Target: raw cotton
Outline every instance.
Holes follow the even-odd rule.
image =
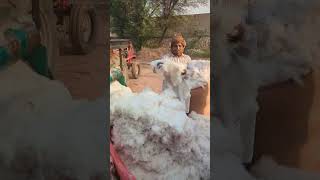
[[[168,73],[174,85],[176,85],[179,83],[184,80],[188,85],[191,89],[199,87],[206,85],[209,80],[210,82],[210,61],[208,60],[200,60],[202,59],[192,60],[186,64],[172,62],[170,59],[164,59],[155,60],[150,62],[150,66],[154,68],[156,72],[166,74],[164,73]],[[181,74],[182,72],[186,72],[186,74],[182,76]],[[178,69],[178,72],[173,70]],[[174,68],[176,69],[172,70],[170,70]]]
[[[27,65],[20,61],[16,63],[0,72],[0,82],[1,86],[0,93],[0,142],[0,171],[4,171],[8,172],[4,179],[24,179],[31,176],[35,179],[44,179],[55,178],[60,179],[63,177],[76,178],[80,180],[87,180],[92,176],[106,171],[106,144],[105,123],[106,119],[105,108],[107,107],[104,99],[89,102],[85,100],[74,101],[65,87],[60,83],[56,81],[52,81],[33,72]],[[26,164],[22,169],[19,164]]]
[[[217,95],[217,114],[223,119],[224,124],[242,137],[243,149],[243,154],[242,158],[244,162],[248,162],[252,160],[256,113],[259,109],[256,100],[259,88],[267,85],[292,79],[301,84],[302,84],[301,76],[307,74],[318,63],[317,60],[319,56],[319,46],[317,45],[320,40],[315,32],[319,27],[319,16],[315,14],[315,9],[320,6],[317,1],[311,1],[307,3],[297,0],[278,1],[258,0],[251,3],[249,14],[249,20],[251,17],[251,24],[245,24],[247,2],[243,1],[236,2],[232,1],[228,4],[219,3],[216,7],[216,21],[218,21],[216,31],[216,40],[214,46],[216,50],[214,63],[217,70],[214,69]],[[248,31],[242,43],[231,44],[226,41],[226,34],[231,32],[233,26],[237,25],[238,23],[242,23]],[[241,55],[235,50],[240,47],[244,47],[249,49],[251,53],[247,56]],[[290,10],[285,10],[281,7],[289,7]],[[231,12],[225,15],[226,11]],[[296,16],[297,13],[302,16]]]
[[[222,122],[219,118],[213,117],[212,121],[213,141],[213,151],[214,157],[212,169],[213,169],[213,178],[217,180],[284,180],[288,179],[293,180],[316,180],[320,179],[320,174],[316,173],[308,172],[294,168],[290,168],[279,165],[272,159],[269,157],[263,157],[250,168],[250,171],[247,171],[242,163],[241,156],[241,146],[240,139],[238,135],[228,128],[225,127]]]
[[[210,80],[210,61],[204,60],[192,60],[186,64],[181,63],[177,63],[167,58],[162,59],[153,61],[149,64],[154,68],[156,72],[164,74],[165,81],[164,79],[163,89],[172,89],[176,94],[179,97],[180,101],[184,103],[186,107],[186,112],[189,112],[190,100],[191,95],[190,93],[191,89],[207,85]]]
[[[175,62],[168,58],[162,58],[164,59],[154,61],[149,64],[155,68],[153,69],[157,69],[156,72],[160,72],[162,73],[164,77],[163,86],[163,90],[167,89],[171,89],[176,95],[183,104],[185,104],[185,112],[189,112],[190,101],[191,93],[190,95],[190,90],[191,90],[187,82],[187,65],[182,63],[179,63]]]
[[[206,60],[192,60],[191,62],[187,64],[187,84],[189,85],[190,89],[192,89],[205,86],[206,85],[208,85],[208,83],[210,80],[210,61]]]
[[[216,50],[214,54],[215,58],[215,65],[216,69],[214,69],[217,95],[218,105],[215,107],[219,108],[217,114],[221,120],[213,118],[213,131],[214,135],[213,140],[214,158],[213,165],[214,173],[213,178],[219,180],[236,180],[257,179],[262,180],[307,179],[320,179],[318,174],[310,173],[295,169],[280,166],[269,159],[263,159],[252,167],[252,174],[244,169],[242,162],[250,162],[252,158],[253,142],[256,113],[258,110],[258,105],[256,99],[260,87],[269,85],[273,83],[285,81],[291,79],[301,83],[300,77],[308,72],[318,64],[317,60],[319,56],[319,36],[316,36],[319,26],[319,15],[316,15],[316,10],[319,6],[319,1],[313,1],[287,0],[283,1],[269,0],[258,0],[253,2],[251,9],[249,11],[252,24],[246,26],[250,36],[245,37],[244,42],[234,45],[228,44],[226,40],[226,33],[231,32],[233,26],[244,21],[245,15],[248,11],[246,3],[249,1],[241,1],[222,4],[226,1],[221,1],[216,8],[216,30],[214,47]],[[248,48],[251,52],[250,56],[244,57],[236,53],[235,48],[241,46]]]
[[[251,169],[251,173],[256,177],[259,179],[268,180],[283,180],[287,179],[294,180],[319,180],[320,178],[320,174],[318,173],[309,172],[294,168],[285,167],[278,164],[271,158],[269,157],[262,157]]]
[[[131,93],[116,82],[111,84],[111,92],[116,92],[112,89],[118,89],[117,93],[111,94],[111,123],[113,126],[112,135],[112,139],[119,154],[132,173],[139,179],[155,179],[159,180],[166,179],[210,179],[210,130],[209,119],[203,116],[197,116],[193,113],[188,117],[185,113],[184,105],[178,99],[173,92],[169,89],[160,94],[158,94],[147,89],[140,93]],[[119,92],[122,88],[126,93]],[[117,94],[124,94],[118,97]]]
[[[255,178],[246,170],[242,164],[242,158],[241,160],[242,150],[242,146],[239,135],[228,128],[227,129],[219,118],[213,116],[212,120],[212,129],[213,137],[212,141],[213,147],[213,153],[214,157],[212,165],[213,173],[213,179],[220,180],[254,180]]]

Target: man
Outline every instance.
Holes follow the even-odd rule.
[[[178,34],[173,37],[171,41],[171,53],[168,54],[163,57],[164,58],[166,58],[178,63],[181,63],[186,64],[191,61],[191,57],[185,54],[184,55],[184,51],[186,46],[186,42],[182,35],[180,34]]]
[[[170,60],[177,63],[185,64],[185,65],[191,61],[191,57],[185,54],[184,55],[184,51],[186,46],[186,42],[182,35],[181,34],[177,34],[172,37],[171,44],[171,53],[167,54],[162,57],[162,59]],[[162,90],[166,89],[168,84],[167,80],[170,79],[165,75],[165,80],[163,81],[163,85]]]
[[[161,58],[163,59],[175,62],[175,63],[179,63],[183,64],[187,66],[187,65],[191,60],[190,56],[184,54],[184,50],[186,46],[186,42],[182,35],[178,34],[173,37],[171,41],[171,53],[167,54]],[[186,106],[186,113],[189,113],[190,95],[190,90],[188,86],[185,82],[180,83],[179,85],[175,85],[169,82],[171,81],[173,77],[170,77],[170,75],[166,73],[164,73],[164,79],[162,89],[164,90],[168,88],[173,88],[173,89],[179,98]]]

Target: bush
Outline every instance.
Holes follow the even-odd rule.
[[[188,49],[186,50],[186,54],[187,54],[192,58],[202,58],[209,59],[210,57],[210,49],[206,48],[208,49]]]

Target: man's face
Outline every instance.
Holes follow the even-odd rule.
[[[174,43],[176,44],[172,44],[171,47],[171,51],[174,56],[178,56],[178,57],[182,56],[183,53],[185,48],[182,43]]]

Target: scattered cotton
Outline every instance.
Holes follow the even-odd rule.
[[[215,40],[213,45],[215,50],[213,63],[215,68],[213,72],[215,77],[217,98],[217,114],[221,119],[222,125],[217,124],[213,125],[214,157],[214,179],[222,180],[237,179],[257,179],[246,171],[242,163],[252,161],[256,114],[259,108],[256,100],[259,88],[291,79],[303,85],[302,76],[307,74],[319,65],[319,45],[320,39],[317,35],[319,28],[320,17],[317,10],[320,6],[319,1],[312,1],[288,0],[284,1],[268,0],[255,0],[248,6],[248,1],[219,1],[214,8]],[[287,179],[320,179],[318,175],[301,171],[296,169],[290,169],[278,166],[272,161],[262,160],[261,164],[254,168],[258,179],[268,180]],[[233,27],[241,22],[247,31],[242,42],[231,44],[227,42],[226,34],[231,32]],[[237,48],[244,47],[250,51],[249,55],[244,56],[237,52]],[[246,24],[248,19],[251,24]]]
[[[264,156],[254,165],[251,169],[252,174],[256,176],[258,178],[265,180],[283,180],[287,179],[294,180],[319,180],[320,178],[320,174],[318,173],[309,172],[305,171],[295,168],[291,168],[282,166],[276,163],[272,158]]]
[[[210,80],[210,61],[206,60],[193,60],[187,64],[187,82],[188,86],[192,89],[199,87],[203,87],[207,85]]]
[[[106,119],[105,108],[107,107],[104,99],[91,102],[84,100],[74,101],[65,87],[59,82],[49,80],[35,73],[23,62],[19,61],[6,69],[0,70],[0,82],[2,85],[0,91],[0,105],[1,111],[0,132],[0,138],[1,142],[0,149],[1,163],[0,167],[1,171],[8,171],[8,176],[12,179],[24,179],[23,176],[28,176],[32,175],[35,179],[47,179],[59,176],[86,180],[95,174],[104,173],[106,169],[106,144],[105,123]],[[15,164],[22,164],[25,163],[30,163],[23,168],[33,169],[30,171],[22,171],[14,167]],[[40,166],[34,166],[31,164],[37,164]],[[25,158],[19,159],[20,156]]]
[[[185,106],[179,100],[175,93],[170,89],[165,90],[162,94],[158,94],[146,88],[142,93],[132,93],[117,82],[113,82],[110,86],[112,92],[116,89],[123,89],[124,93],[111,94],[111,108],[112,140],[121,157],[132,173],[139,179],[210,179],[210,123],[208,118],[203,116],[197,116],[192,112],[189,118],[185,112]],[[123,96],[117,96],[117,94],[123,94]]]

